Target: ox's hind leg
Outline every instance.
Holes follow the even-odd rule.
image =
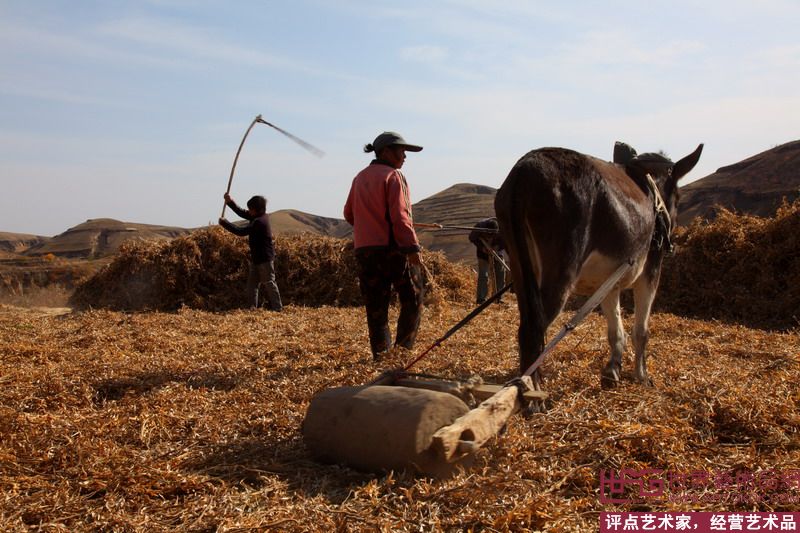
[[[611,351],[610,359],[601,372],[601,384],[602,388],[612,388],[619,382],[622,364],[622,358],[627,340],[622,321],[619,299],[620,292],[618,288],[614,288],[606,297],[601,304],[602,310],[607,322],[607,336]]]
[[[551,282],[542,285],[546,288],[540,290],[535,279],[527,285],[519,285],[524,288],[516,291],[520,311],[519,343],[520,357],[520,374],[524,374],[537,360],[544,350],[547,329],[561,311],[568,296],[567,288],[571,283],[563,278],[557,278]],[[544,401],[533,401],[528,404],[526,415],[534,413],[545,412],[546,408]],[[540,368],[536,368],[531,377],[535,391],[543,389],[543,379]]]
[[[633,289],[634,296],[635,314],[633,333],[633,342],[635,354],[635,379],[642,384],[653,385],[648,375],[646,362],[647,358],[646,349],[649,337],[649,319],[658,284],[658,280],[653,281],[643,274],[635,283]]]

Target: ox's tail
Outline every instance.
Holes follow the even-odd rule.
[[[536,273],[537,266],[541,266],[538,250],[531,224],[530,204],[524,201],[529,196],[524,194],[516,179],[515,168],[498,191],[495,201],[495,211],[510,260],[514,288],[517,298],[520,316],[519,335],[520,373],[524,373],[536,360],[544,350],[546,329],[548,324],[545,316],[541,291]]]

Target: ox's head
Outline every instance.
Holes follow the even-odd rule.
[[[636,156],[626,162],[626,171],[635,178],[644,180],[647,174],[653,177],[658,186],[663,200],[670,215],[670,219],[674,221],[677,216],[677,206],[679,197],[678,188],[678,181],[691,171],[697,163],[703,150],[703,144],[699,144],[695,151],[674,163],[668,158],[661,154],[653,153],[647,153]]]

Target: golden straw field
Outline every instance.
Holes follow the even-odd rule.
[[[365,473],[315,462],[302,443],[301,424],[312,395],[330,387],[368,383],[382,371],[402,367],[470,311],[475,280],[469,268],[448,262],[442,253],[425,253],[429,296],[414,353],[399,351],[377,364],[371,358],[349,242],[310,235],[277,240],[276,271],[286,307],[282,313],[241,309],[247,252],[244,243],[212,227],[168,242],[126,245],[107,266],[78,286],[70,301],[76,310],[0,306],[0,531],[236,532],[259,531],[596,531],[601,511],[796,510],[800,505],[800,260],[800,200],[767,219],[723,212],[714,224],[694,224],[676,236],[677,252],[668,259],[651,326],[649,367],[653,388],[631,381],[632,354],[625,355],[623,382],[614,390],[601,391],[599,373],[608,356],[604,318],[594,313],[560,344],[544,364],[547,412],[526,418],[518,415],[479,452],[474,466],[447,480],[416,478],[405,472]],[[503,383],[517,375],[517,310],[513,295],[507,295],[423,359],[413,371],[462,380],[477,376],[490,383]],[[601,473],[652,470],[639,482],[668,481],[659,497],[642,497],[633,483],[614,495],[601,482]],[[570,316],[566,311],[550,329],[551,336]]]
[[[91,311],[58,315],[51,310],[0,307],[0,530],[5,531],[499,531],[594,531],[601,510],[796,509],[798,504],[761,502],[754,504],[649,502],[617,506],[600,503],[599,470],[648,467],[676,471],[791,471],[800,467],[799,367],[800,335],[796,330],[778,333],[657,313],[652,319],[650,371],[656,385],[650,389],[626,380],[614,391],[601,391],[598,372],[607,355],[604,319],[595,313],[564,341],[544,366],[550,409],[527,420],[515,414],[506,431],[483,448],[474,467],[446,481],[418,479],[403,473],[371,474],[314,462],[304,448],[299,428],[311,395],[328,387],[368,382],[381,370],[402,365],[412,354],[399,353],[377,365],[369,355],[362,308],[289,306],[279,314],[258,310],[221,313],[183,309],[172,313]],[[423,360],[416,371],[457,378],[479,375],[489,382],[502,382],[516,374],[516,307],[509,298],[492,307]],[[426,309],[417,349],[423,349],[469,311],[468,305],[440,302]],[[627,355],[624,370],[629,374],[632,356]]]

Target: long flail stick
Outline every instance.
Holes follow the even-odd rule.
[[[255,120],[273,128],[286,136],[311,153],[316,156],[322,158],[325,154],[325,152],[305,141],[299,138],[277,126],[265,120],[259,114]]]
[[[259,113],[253,120],[247,129],[242,139],[235,156],[232,166],[226,190],[226,194],[230,193],[233,178],[238,159],[243,147],[246,140],[250,132],[257,122],[261,121],[261,116]],[[227,206],[226,202],[223,202],[223,206],[221,216],[222,219],[225,215],[225,211]]]
[[[313,154],[318,157],[324,156],[324,152],[305,141],[282,129],[275,125],[264,120],[259,113],[253,120],[247,129],[237,150],[232,166],[226,190],[226,194],[230,193],[232,182],[239,156],[246,140],[250,132],[256,123],[260,123],[268,125],[286,136]],[[224,202],[221,217],[224,217],[227,204]]]

